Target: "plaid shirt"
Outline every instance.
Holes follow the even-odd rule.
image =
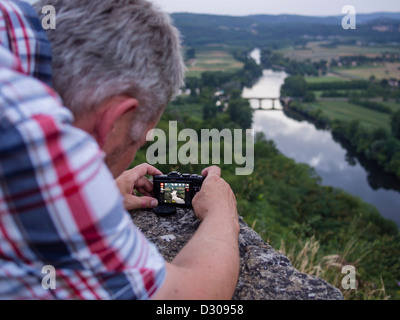
[[[133,224],[128,213],[124,210],[122,198],[110,173],[104,163],[104,155],[92,137],[72,126],[73,116],[66,108],[62,107],[60,99],[51,88],[51,55],[50,46],[36,14],[31,6],[26,3],[0,0],[0,299],[149,299],[157,290],[165,279],[165,262],[156,249]],[[47,290],[45,283],[50,284],[44,266],[54,266],[56,288]]]

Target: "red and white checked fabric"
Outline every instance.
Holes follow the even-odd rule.
[[[92,136],[72,126],[73,116],[63,105],[58,95],[51,89],[51,49],[36,13],[29,4],[17,1],[0,0],[0,299],[149,299],[163,283],[165,276],[165,262],[157,250],[133,224],[123,205],[123,200],[111,175],[104,163],[104,155]],[[43,266],[54,266],[56,273],[56,289],[45,289]]]

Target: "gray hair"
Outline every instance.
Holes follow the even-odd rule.
[[[169,16],[145,0],[40,0],[33,5],[40,16],[44,5],[52,5],[56,10],[56,29],[46,31],[52,46],[53,56],[54,88],[64,100],[64,104],[76,115],[92,111],[103,101],[113,96],[124,94],[134,97],[139,100],[143,121],[147,121],[159,114],[166,105],[178,92],[179,88],[183,85],[184,69],[179,31],[173,26]]]

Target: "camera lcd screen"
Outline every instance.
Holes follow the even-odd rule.
[[[184,183],[160,183],[160,200],[165,204],[184,205],[190,202],[190,184]]]

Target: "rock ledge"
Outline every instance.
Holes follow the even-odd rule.
[[[288,258],[277,252],[270,246],[240,218],[241,230],[239,240],[241,264],[239,280],[233,300],[343,300],[343,295],[339,290],[321,279],[300,273],[291,264]],[[200,223],[192,210],[178,209],[176,215],[162,218],[151,211],[135,211],[132,215],[133,220],[136,225],[159,250],[167,261],[172,261],[179,252],[191,238],[197,229]]]

